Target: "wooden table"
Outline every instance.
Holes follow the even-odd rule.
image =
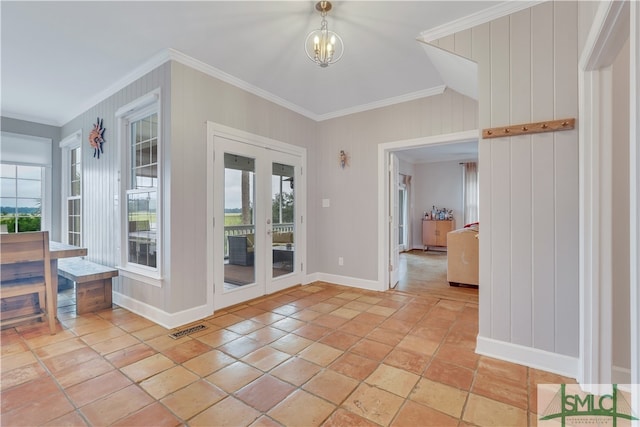
[[[58,259],[83,256],[87,256],[87,249],[53,241],[49,242],[50,248],[52,283],[54,291],[54,311],[57,315],[58,266]],[[35,294],[3,299],[2,306],[2,313],[13,316],[17,313],[26,314],[34,313],[38,311],[37,298],[34,298]],[[33,263],[26,263],[3,265],[2,277],[14,274],[18,274],[33,275],[35,271],[42,275],[42,263],[35,262]],[[17,273],[12,273],[13,269]]]

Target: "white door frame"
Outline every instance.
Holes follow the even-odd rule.
[[[296,231],[295,256],[296,264],[293,274],[287,274],[271,280],[266,285],[266,293],[275,292],[286,287],[304,283],[304,277],[306,277],[306,238],[307,234],[305,221],[307,201],[306,164],[306,148],[282,142],[216,123],[207,120],[207,215],[207,307],[213,311],[221,306],[215,299],[214,286],[216,272],[214,262],[209,261],[214,259],[216,241],[214,237],[220,229],[215,227],[224,227],[224,218],[216,219],[214,195],[216,183],[214,166],[215,162],[215,147],[214,140],[218,137],[224,138],[255,146],[260,148],[288,154],[300,157],[301,161],[300,175],[295,187],[301,190],[296,192],[296,205],[297,209],[295,221]],[[259,274],[257,268],[255,274]]]
[[[631,383],[636,385],[633,391],[632,406],[636,415],[640,413],[640,265],[640,198],[638,194],[640,190],[640,150],[638,146],[640,142],[640,37],[640,3],[632,2],[630,6],[630,178],[630,262],[631,270],[630,274],[631,326]]]
[[[399,278],[398,274],[399,264],[399,197],[398,193],[399,189],[399,160],[397,156],[390,153],[389,172],[389,222],[388,222],[390,237],[390,251],[388,260],[389,266],[389,288],[394,288],[398,282]]]
[[[579,65],[580,114],[579,118],[580,148],[579,152],[580,180],[580,369],[578,381],[588,389],[590,384],[610,384],[612,380],[612,344],[611,339],[612,317],[612,239],[611,234],[612,214],[611,210],[612,150],[612,103],[611,92],[612,84],[611,65],[631,32],[631,57],[630,87],[631,91],[630,144],[630,252],[631,278],[630,282],[631,308],[631,359],[632,383],[638,384],[640,380],[640,345],[639,341],[640,305],[638,287],[638,180],[639,162],[637,149],[638,137],[638,44],[637,39],[639,31],[638,6],[632,2],[609,1],[601,3],[586,41]],[[634,396],[636,410],[639,406],[637,391]],[[628,12],[632,7],[633,15]]]
[[[389,202],[389,188],[390,184],[389,171],[390,152],[397,150],[404,149],[417,148],[425,146],[446,144],[464,142],[477,141],[481,138],[480,131],[476,129],[472,130],[413,139],[390,142],[378,144],[378,230],[381,230],[378,234],[378,290],[384,290],[389,289],[390,274],[388,266],[388,262],[390,258],[390,251]]]

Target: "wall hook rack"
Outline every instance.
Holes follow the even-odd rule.
[[[570,130],[575,128],[575,118],[555,120],[533,123],[514,125],[502,127],[488,128],[483,130],[482,134],[484,139],[511,136],[516,136],[521,135],[555,131]]]

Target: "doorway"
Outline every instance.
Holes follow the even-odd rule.
[[[416,214],[422,207],[415,205],[416,200],[411,200],[411,193],[415,194],[421,191],[412,173],[403,169],[402,165],[394,164],[398,154],[402,152],[407,153],[415,153],[415,150],[430,148],[442,155],[442,160],[457,161],[463,158],[453,158],[446,148],[463,143],[474,144],[477,150],[478,130],[476,130],[434,136],[411,140],[390,142],[379,145],[379,176],[385,179],[379,181],[379,229],[387,231],[380,236],[382,241],[379,247],[380,266],[379,275],[381,289],[385,290],[394,286],[397,282],[397,276],[393,273],[401,268],[402,261],[398,256],[395,231],[400,228],[395,223],[399,221],[399,215],[395,214],[397,205],[392,198],[401,198],[395,188],[399,188],[399,183],[394,178],[398,173],[390,174],[394,169],[401,174],[412,176],[409,196],[407,221],[417,222],[421,217],[422,213]],[[409,249],[420,247],[421,241],[419,237],[420,227],[413,227],[412,235],[407,238],[410,243]],[[464,154],[466,161],[470,158],[468,154]],[[395,189],[392,195],[391,188]],[[412,213],[412,209],[417,211]]]
[[[226,127],[223,133],[220,126],[211,124],[209,132],[208,201],[213,225],[208,232],[208,263],[210,283],[214,291],[214,309],[220,309],[284,289],[302,282],[304,251],[303,206],[304,183],[301,176],[305,150],[269,139],[265,145],[265,138],[233,131],[231,135]]]

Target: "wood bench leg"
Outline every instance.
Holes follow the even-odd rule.
[[[112,307],[112,278],[80,283],[76,283],[76,314],[82,314]]]

